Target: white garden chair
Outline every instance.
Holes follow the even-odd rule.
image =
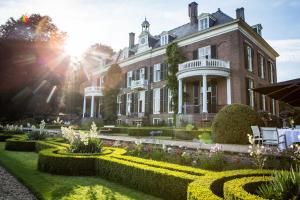
[[[262,137],[262,141],[264,145],[272,145],[279,146],[279,144],[283,144],[286,149],[286,142],[285,135],[283,135],[279,136],[277,129],[278,128],[272,127],[261,127]],[[280,139],[281,137],[282,139],[282,140]]]
[[[258,126],[251,126],[252,131],[253,135],[254,141],[256,141],[260,144],[262,144],[263,138],[262,140],[261,133]]]

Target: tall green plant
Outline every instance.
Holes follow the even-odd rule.
[[[168,68],[167,81],[167,87],[171,90],[173,106],[174,113],[177,113],[178,111],[178,83],[176,74],[178,71],[178,65],[183,62],[185,60],[178,47],[176,42],[175,42],[168,44],[166,51]]]
[[[103,104],[104,102],[103,112],[104,122],[107,123],[113,123],[116,121],[117,117],[117,96],[119,93],[121,85],[122,77],[122,72],[120,66],[117,64],[113,64],[108,70],[105,76],[104,87],[103,94],[104,92],[104,97]]]

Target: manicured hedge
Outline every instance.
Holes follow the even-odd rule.
[[[63,138],[51,138],[40,141],[25,141],[26,137],[22,136],[18,136],[7,140],[8,147],[20,150],[24,149],[24,144],[31,144],[31,148],[39,153],[38,165],[38,169],[43,172],[64,175],[88,175],[97,175],[105,178],[150,194],[166,199],[178,199],[211,200],[227,198],[236,199],[251,199],[253,195],[244,190],[245,187],[254,186],[261,181],[263,176],[270,176],[271,171],[267,170],[236,170],[221,172],[214,172],[191,167],[129,156],[124,155],[127,150],[107,147],[101,154],[74,154],[66,152],[66,148],[70,145],[63,143]]]
[[[220,200],[224,198],[224,190],[223,192],[224,184],[228,181],[233,180],[238,178],[249,177],[255,177],[270,176],[272,171],[268,170],[231,170],[233,171],[229,171],[212,173],[198,179],[190,184],[188,188],[188,200],[204,200],[202,199],[211,200]]]
[[[260,184],[269,182],[272,178],[269,176],[261,176],[257,177],[248,177],[236,179],[230,180],[232,181],[227,181],[224,185],[224,198],[230,200],[261,200],[265,199],[256,195],[252,194],[251,194],[245,190],[245,188],[249,189],[253,191],[257,190]]]
[[[16,136],[12,138],[6,140],[5,149],[5,150],[16,151],[35,151],[35,141],[32,141],[26,140],[26,136],[24,135],[22,136]]]

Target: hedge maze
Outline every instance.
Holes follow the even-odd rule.
[[[195,168],[129,156],[125,156],[126,150],[118,148],[104,147],[103,153],[95,154],[73,154],[66,151],[68,144],[64,143],[62,138],[50,138],[40,141],[27,141],[24,136],[18,135],[6,140],[6,150],[23,151],[35,151],[39,153],[38,165],[38,169],[43,172],[60,175],[81,176],[99,176],[149,194],[166,199],[179,200],[183,199],[196,200],[235,199],[245,199],[249,200],[256,199],[263,199],[253,193],[259,184],[270,181],[271,170],[236,170],[220,172],[214,172]]]

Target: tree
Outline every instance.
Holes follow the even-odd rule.
[[[176,74],[178,71],[178,65],[184,61],[185,59],[182,55],[178,48],[177,43],[173,42],[167,46],[167,50],[166,51],[168,67],[167,82],[167,87],[171,90],[172,98],[172,104],[174,112],[174,113],[178,113],[178,83]]]
[[[103,104],[104,102],[103,110],[103,114],[104,122],[107,123],[115,123],[115,122],[117,118],[117,97],[120,91],[121,84],[122,78],[122,71],[118,64],[113,64],[108,70],[105,76],[104,81],[104,90],[103,88],[104,97]]]
[[[32,41],[47,42],[53,42],[57,43],[61,45],[65,40],[67,35],[66,32],[60,31],[57,26],[53,23],[51,18],[48,16],[42,16],[39,14],[33,14],[28,17],[28,22],[24,23],[21,18],[17,19],[11,18],[4,24],[0,26],[0,38],[8,40],[24,40],[34,42]]]

